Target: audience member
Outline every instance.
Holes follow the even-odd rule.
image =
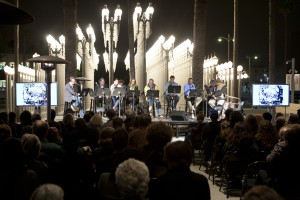
[[[230,116],[233,111],[233,110],[234,109],[230,108],[226,110],[225,111],[225,118],[220,120],[220,124],[221,123],[224,121],[230,121]]]
[[[36,120],[41,120],[41,115],[38,113],[34,113],[31,118],[33,124]]]
[[[272,161],[270,163],[269,172],[269,176],[273,181],[273,187],[283,198],[290,199],[296,199],[300,197],[300,190],[299,192],[300,185],[299,181],[300,177],[299,165],[300,143],[300,125],[294,125],[285,133],[285,147],[282,148],[282,152],[273,157]]]
[[[259,127],[261,121],[265,120],[263,116],[260,114],[255,114],[255,115],[257,122],[257,123]]]
[[[210,122],[204,126],[202,136],[202,144],[201,148],[204,152],[205,156],[204,160],[207,162],[210,161],[211,156],[213,148],[214,143],[216,136],[220,134],[221,126],[220,128],[220,123],[218,120],[218,111],[213,109],[209,111],[209,115],[211,120],[211,122]]]
[[[73,117],[75,113],[74,112],[72,108],[66,108],[64,115],[69,114],[73,115]]]
[[[263,113],[263,116],[264,120],[267,120],[271,122],[272,120],[272,114],[268,112],[264,112],[266,113]]]
[[[81,147],[88,146],[93,150],[98,147],[98,145],[99,133],[97,129],[93,128],[88,128],[84,119],[82,118],[78,118],[75,122],[75,127],[78,134],[79,142],[79,146]],[[94,115],[93,117],[97,116],[98,115]],[[102,120],[102,117],[101,118]]]
[[[13,136],[12,133],[11,129],[8,125],[4,124],[0,124],[0,147],[4,141],[8,138],[12,137]]]
[[[290,124],[298,124],[298,116],[294,114],[290,114],[289,118],[287,123]]]
[[[279,112],[275,114],[275,119],[277,119],[279,117],[284,117],[282,113],[280,112]]]
[[[97,114],[96,114],[90,119],[89,126],[89,127],[97,130],[100,135],[101,127],[102,129],[103,120],[101,115]]]
[[[233,111],[230,115],[230,123],[231,129],[233,129],[236,123],[239,122],[244,122],[244,118],[242,114],[240,113],[242,112],[237,111]]]
[[[259,158],[257,159],[265,161],[266,160],[266,156],[270,153],[273,148],[278,142],[279,137],[274,127],[271,122],[267,120],[263,120],[260,124],[258,132],[255,136],[255,141],[258,148],[259,156]]]
[[[126,110],[124,114],[125,114],[126,119],[124,121],[125,127],[128,133],[129,133],[134,129],[134,125],[136,117],[136,115],[134,111],[130,109],[128,110]]]
[[[245,120],[246,125],[249,130],[252,134],[253,136],[257,134],[258,129],[258,125],[255,115],[251,114],[247,114]]]
[[[65,135],[74,131],[75,131],[75,125],[74,116],[72,114],[68,113],[66,113],[63,117],[63,123],[65,128],[64,132],[65,130],[64,135]]]
[[[31,126],[32,126],[31,113],[28,111],[26,110],[22,112],[20,116],[20,123],[16,128],[16,137],[21,138],[22,134],[22,129],[23,127],[28,125]]]
[[[276,191],[269,187],[264,185],[259,185],[252,188],[248,191],[246,193],[243,199],[246,200],[283,200],[283,199]]]
[[[191,200],[196,199],[210,200],[210,190],[207,178],[201,174],[195,173],[190,170],[190,166],[192,162],[192,151],[188,144],[181,141],[177,141],[172,143],[167,144],[164,148],[164,159],[168,165],[169,171],[157,178],[157,180],[150,185],[149,192],[150,199],[187,199]]]
[[[85,121],[87,125],[88,127],[89,125],[90,120],[92,117],[89,113],[85,113],[83,118]]]
[[[21,141],[24,149],[25,161],[25,163],[29,169],[33,170],[38,176],[41,183],[45,183],[47,180],[48,170],[48,166],[43,162],[37,160],[40,154],[41,148],[41,144],[39,139],[36,135],[32,134],[25,134],[21,137]]]
[[[63,189],[59,186],[54,184],[46,184],[39,186],[33,193],[30,198],[30,200],[64,200],[64,193]]]
[[[282,116],[278,116],[276,119],[275,124],[275,128],[278,133],[279,131],[285,124],[285,118]]]
[[[24,158],[24,152],[22,144],[19,139],[15,138],[7,138],[0,147],[0,164],[1,162],[0,169],[0,199],[26,200],[30,197],[32,193],[39,184],[38,176],[35,172],[31,170],[27,170],[25,165]]]
[[[124,123],[122,119],[118,117],[116,117],[115,119],[114,117],[112,124],[114,129],[122,128],[126,128],[125,127]]]
[[[160,176],[166,172],[167,171],[167,167],[165,163],[163,161],[163,149],[165,145],[171,141],[173,134],[173,129],[168,125],[162,122],[156,122],[148,126],[148,127],[146,131],[146,145],[145,145],[143,150],[145,162],[148,167],[150,173],[150,177],[152,178],[156,178]]]
[[[115,174],[116,184],[119,192],[122,199],[129,199],[142,200],[146,199],[146,195],[148,191],[148,184],[150,180],[148,168],[147,167],[143,162],[131,158],[121,163],[117,168]]]
[[[12,131],[12,135],[15,137],[17,137],[16,134],[16,128],[18,125],[18,123],[16,123],[16,116],[17,116],[15,112],[9,112],[8,124],[10,127]]]
[[[22,126],[21,136],[23,136],[25,134],[32,134],[33,130],[32,125],[27,125],[23,127]]]
[[[103,127],[113,127],[113,119],[117,117],[116,113],[114,109],[109,109],[106,114],[108,118],[108,120],[104,125],[103,123]]]
[[[185,140],[185,141],[189,143],[193,150],[194,149],[201,149],[202,141],[202,137],[203,129],[205,125],[203,122],[204,122],[204,114],[200,113],[197,116],[197,125],[191,129],[191,134],[189,139],[189,134],[186,135]]]
[[[0,124],[8,124],[8,116],[7,112],[0,112]]]
[[[134,123],[134,128],[146,129],[146,128],[151,124],[152,120],[151,116],[148,114],[142,114],[138,116],[137,116]]]
[[[58,131],[56,127],[49,127],[48,130],[47,141],[51,143],[58,143],[59,141],[59,135]]]

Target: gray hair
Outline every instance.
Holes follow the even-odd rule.
[[[25,155],[25,156],[30,159],[35,159],[39,156],[41,149],[41,144],[39,139],[36,135],[32,134],[25,134],[21,137],[21,141],[24,149]]]
[[[144,199],[147,193],[148,189],[148,184],[150,180],[149,176],[149,172],[147,166],[142,162],[132,158],[131,158],[118,165],[115,174],[116,180],[116,184],[122,197],[125,198],[135,198]]]
[[[54,184],[44,184],[37,188],[32,194],[30,198],[30,200],[63,200],[64,198],[64,193],[63,189],[59,186]]]

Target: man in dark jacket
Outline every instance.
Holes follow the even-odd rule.
[[[169,171],[164,174],[154,181],[149,185],[149,199],[187,199],[191,200],[196,199],[206,200],[210,200],[210,191],[207,178],[200,174],[195,173],[190,170],[190,166],[192,161],[192,153],[191,149],[187,143],[180,141],[176,141],[165,146],[164,151],[164,158],[169,166]]]

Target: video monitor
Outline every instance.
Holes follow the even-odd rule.
[[[23,83],[16,83],[16,106],[47,106],[47,99],[46,88],[47,84],[46,83],[38,82],[25,82]],[[53,82],[52,84],[51,82],[51,106],[56,106],[58,105],[57,90],[58,92],[57,86],[57,82]]]
[[[289,85],[283,84],[253,84],[252,87],[252,106],[289,106]]]

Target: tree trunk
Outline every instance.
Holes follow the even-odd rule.
[[[237,81],[237,74],[238,56],[238,0],[234,0],[234,31],[233,36],[234,40],[233,45],[233,85],[232,83],[233,92],[232,96],[238,96],[238,89],[240,86]]]
[[[65,73],[65,83],[69,82],[69,77],[72,76],[76,77],[77,61],[76,62],[77,44],[76,28],[77,22],[77,0],[63,0],[64,18],[64,25],[65,45],[65,56],[66,60],[70,62],[70,64],[66,64]]]
[[[193,33],[194,47],[193,51],[192,70],[192,77],[194,80],[194,85],[195,83],[197,89],[202,89],[203,87],[203,66],[205,54],[205,42],[206,26],[207,4],[207,0],[195,0],[194,9],[194,18]]]
[[[275,0],[269,0],[269,83],[276,83],[275,58]]]
[[[271,84],[276,83],[276,78],[275,59],[275,0],[269,0],[269,83]],[[272,115],[272,122],[274,122],[275,114],[275,107],[269,107],[269,111]]]
[[[14,30],[14,64],[15,70],[13,84],[13,103],[13,108],[15,108],[15,111],[18,117],[16,118],[19,119],[19,111],[18,107],[15,106],[16,94],[15,87],[16,89],[16,83],[19,82],[19,75],[18,71],[19,59],[19,25],[15,25]],[[16,7],[19,7],[19,0],[15,0],[14,3]]]
[[[133,1],[131,0],[127,0],[128,14],[128,31],[129,51],[130,69],[130,79],[135,79],[135,63],[134,46],[134,41],[133,24],[133,16],[132,18],[133,12]]]

